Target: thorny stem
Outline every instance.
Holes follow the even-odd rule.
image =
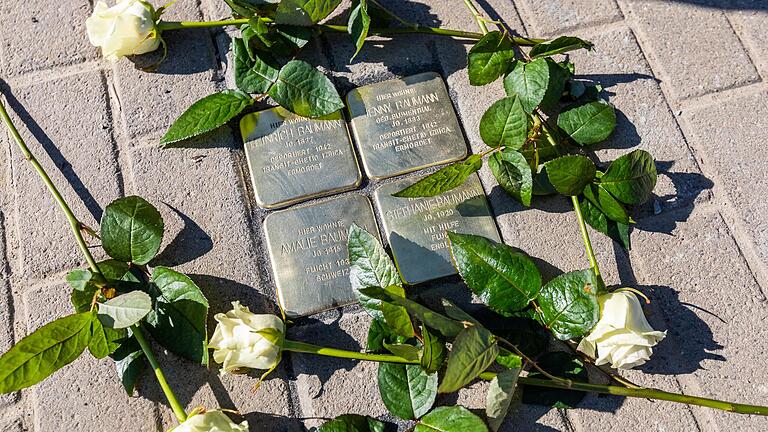
[[[554,380],[523,377],[518,377],[518,383],[532,386],[606,394],[619,396],[663,400],[712,408],[736,413],[768,416],[768,406],[749,405],[669,392],[651,388],[631,388],[579,382],[568,380],[554,381]],[[393,355],[366,353],[321,347],[300,342],[286,340],[283,349],[296,352],[309,353],[348,359],[405,364],[421,364],[416,360],[407,360]],[[479,378],[485,380],[492,380],[497,373],[487,371],[480,374]]]
[[[481,33],[425,26],[417,24],[410,24],[406,27],[369,28],[369,35],[387,35],[416,33],[437,35],[476,40],[482,38],[483,34]],[[200,22],[192,21],[162,21],[157,25],[160,31],[190,28],[208,28],[228,26],[236,26],[249,23],[249,19],[230,19],[232,20],[212,21],[204,21]],[[324,31],[346,33],[348,32],[347,26],[337,25],[317,24],[314,28]],[[523,46],[531,46],[546,41],[543,39],[535,39],[515,37],[512,40],[517,44]],[[260,20],[268,24],[274,24],[273,20],[261,17]]]
[[[483,18],[480,14],[478,10],[475,6],[472,0],[464,0],[464,2],[467,7],[477,23],[478,26],[483,34],[488,34],[488,29]]]
[[[602,278],[600,272],[598,263],[593,250],[587,229],[585,222],[577,196],[571,196],[571,198],[578,221],[585,248],[589,259],[590,265],[598,281],[602,282]]]
[[[87,226],[79,221],[45,170],[32,153],[21,136],[5,108],[4,104],[0,100],[0,114],[25,158],[33,167],[45,184],[53,197],[60,207],[68,220],[73,234],[81,251],[87,262],[92,273],[103,281],[103,276],[81,232]],[[169,386],[155,358],[151,347],[144,339],[140,327],[132,326],[132,331],[154,371],[160,385],[179,422],[183,422],[186,418],[185,411],[176,398],[172,390]]]

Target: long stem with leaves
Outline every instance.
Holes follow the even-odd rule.
[[[0,101],[0,115],[8,128],[26,160],[30,163],[43,181],[67,219],[77,243],[91,271],[100,281],[104,282],[104,277],[88,247],[82,233],[85,226],[76,216],[47,173],[28,147],[9,115],[2,101]],[[186,414],[184,408],[179,402],[167,381],[155,357],[152,349],[148,342],[144,339],[142,331],[137,324],[130,328],[134,336],[139,343],[144,354],[147,358],[172,409],[179,422],[186,420]]]
[[[662,390],[650,388],[635,388],[586,383],[569,380],[555,380],[524,377],[519,377],[518,382],[524,385],[605,394],[620,396],[662,400],[712,408],[736,413],[768,416],[768,406],[751,405],[668,392]],[[303,353],[307,353],[340,358],[379,362],[417,365],[421,363],[417,360],[409,360],[389,354],[365,353],[317,346],[307,343],[285,340],[283,350]],[[480,374],[479,378],[485,380],[492,380],[497,374],[493,372],[487,371]]]
[[[370,28],[368,34],[384,36],[398,34],[418,33],[444,36],[475,40],[479,40],[484,34],[453,29],[425,26],[413,23],[409,23],[409,25],[404,27],[396,27]],[[213,28],[229,26],[238,26],[250,23],[248,19],[235,19],[215,21],[160,21],[157,28],[161,31],[194,28]],[[341,33],[348,33],[347,26],[340,25],[318,24],[313,27],[322,31]],[[544,41],[543,39],[539,39],[519,38],[517,37],[512,39],[519,45],[526,46],[531,46]],[[274,24],[273,19],[261,17],[260,20],[267,24]]]

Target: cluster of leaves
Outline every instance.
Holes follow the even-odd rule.
[[[325,116],[343,108],[344,104],[333,84],[323,73],[305,61],[295,59],[299,52],[313,37],[318,23],[328,17],[340,4],[342,0],[283,0],[278,3],[248,0],[226,0],[236,18],[248,18],[248,23],[240,26],[241,36],[232,40],[236,89],[230,89],[207,96],[191,105],[174,123],[160,141],[163,146],[188,139],[219,128],[241,113],[258,99],[268,96],[278,104],[292,112],[305,117],[314,118]],[[355,56],[360,51],[367,36],[371,22],[367,0],[358,0],[352,6],[347,29],[356,47]],[[250,95],[258,95],[256,100]]]
[[[388,353],[405,360],[407,364],[379,363],[378,384],[381,399],[390,412],[399,418],[417,421],[416,430],[467,431],[488,431],[484,420],[460,406],[432,408],[438,394],[454,392],[468,385],[488,370],[495,369],[487,399],[488,424],[496,431],[506,415],[512,401],[518,375],[524,366],[523,350],[530,356],[539,356],[546,347],[548,335],[542,325],[560,339],[577,338],[587,333],[596,323],[599,313],[593,272],[589,270],[567,273],[544,285],[538,270],[529,257],[506,246],[478,236],[449,233],[451,249],[459,272],[467,284],[485,302],[488,319],[476,318],[445,299],[441,300],[441,312],[407,298],[397,269],[376,237],[354,224],[349,232],[350,279],[361,304],[373,318],[367,337],[368,352]],[[343,416],[325,425],[323,431],[350,430],[377,431],[379,422],[358,416]],[[573,395],[530,388],[528,402],[559,406],[574,404]],[[580,372],[584,365],[569,356],[565,361],[550,361],[554,371],[568,377]],[[351,425],[360,423],[366,428],[352,429]]]
[[[486,85],[502,78],[506,96],[492,104],[482,117],[479,125],[481,138],[488,147],[488,165],[501,187],[525,206],[530,206],[533,196],[557,194],[579,197],[581,210],[585,219],[593,228],[617,241],[626,248],[630,248],[629,229],[633,221],[626,207],[640,204],[648,200],[656,183],[657,174],[653,158],[646,151],[636,150],[617,159],[602,170],[584,153],[585,147],[597,144],[607,139],[617,125],[614,107],[600,98],[600,85],[586,84],[574,76],[574,64],[567,60],[557,61],[552,57],[579,49],[591,49],[592,43],[578,38],[565,36],[535,46],[516,60],[516,47],[508,33],[496,31],[487,34],[473,46],[468,55],[468,72],[471,85]],[[400,192],[395,196],[412,197],[435,196],[460,185],[473,173],[483,166],[483,157],[471,154],[467,159],[445,167]]]
[[[164,227],[162,217],[155,207],[140,197],[130,196],[115,200],[106,207],[100,225],[100,235],[103,249],[112,258],[97,263],[98,272],[83,269],[70,271],[66,278],[72,288],[71,300],[75,313],[48,323],[25,337],[0,358],[0,393],[12,392],[38,383],[57,370],[78,358],[87,348],[94,357],[99,359],[110,356],[126,391],[131,395],[138,380],[147,363],[146,358],[133,332],[139,327],[147,329],[156,342],[176,354],[202,364],[208,364],[207,327],[208,302],[199,288],[188,276],[166,267],[158,266],[148,270],[146,265],[156,256],[161,246]]]

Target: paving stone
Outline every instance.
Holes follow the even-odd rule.
[[[10,95],[6,94],[10,111],[28,145],[67,201],[75,214],[86,225],[97,228],[104,207],[120,195],[121,185],[114,149],[114,141],[110,132],[112,119],[108,106],[103,76],[98,72],[87,72],[10,90]],[[12,142],[12,182],[14,186],[16,212],[9,224],[13,229],[19,249],[11,263],[12,270],[20,276],[37,278],[80,265],[83,260],[65,217],[38,175]],[[10,142],[10,136],[5,132],[1,138]],[[98,249],[93,249],[96,256],[103,256]]]
[[[330,418],[343,414],[358,414],[380,417],[387,415],[387,410],[380,398],[377,383],[377,364],[373,362],[356,361],[302,354],[291,353],[290,358],[297,385],[299,401],[302,417]],[[355,351],[364,349],[370,318],[365,312],[353,314],[344,314],[337,320],[329,324],[321,322],[289,329],[288,339],[309,342],[317,345]],[[305,427],[317,427],[323,421],[306,420]]]
[[[668,332],[667,338],[661,342],[650,362],[640,369],[655,376],[676,375],[685,393],[739,402],[765,403],[768,398],[768,375],[761,362],[768,349],[768,331],[764,324],[768,319],[768,302],[755,280],[722,218],[716,211],[704,208],[693,212],[685,223],[681,223],[670,236],[644,232],[637,235],[632,255],[638,287],[649,295],[658,308],[663,312]],[[767,430],[768,421],[765,417],[737,415],[715,410],[693,407],[701,430]]]
[[[156,403],[143,397],[128,397],[121,385],[110,359],[95,360],[87,351],[80,358],[56,372],[47,379],[31,388],[29,402],[34,413],[33,420],[35,430],[43,431],[78,430],[92,430],[96,424],[105,430],[136,431],[152,431],[157,430],[155,415]],[[52,320],[73,313],[69,298],[70,290],[66,284],[56,282],[51,285],[43,285],[27,291],[24,296],[28,334]],[[151,378],[148,374],[142,383],[148,382]]]
[[[552,36],[556,33],[567,32],[575,28],[613,22],[622,19],[622,14],[614,0],[545,0],[541,1],[527,0],[516,0],[528,25],[531,36],[536,37]]]
[[[737,9],[730,12],[728,15],[732,24],[749,52],[751,58],[764,78],[768,76],[768,10],[748,9],[741,10]]]
[[[8,279],[8,264],[5,257],[6,245],[5,219],[4,214],[0,211],[0,353],[6,352],[14,343],[14,303],[11,294]],[[0,409],[8,406],[17,401],[19,397],[18,393],[12,393],[10,394],[0,394]]]
[[[670,94],[677,99],[685,99],[747,84],[759,80],[757,73],[748,56],[723,12],[716,8],[709,8],[688,3],[670,2],[654,2],[627,0],[627,18],[638,26],[640,37],[652,66],[664,83]],[[682,20],[696,23],[696,31],[692,31],[689,26],[681,25]],[[719,61],[712,53],[727,53],[727,60]]]
[[[85,28],[85,20],[92,10],[89,0],[68,0],[52,7],[50,2],[43,0],[34,0],[22,2],[1,2],[0,7],[0,20],[4,23],[0,35],[2,42],[2,72],[6,77],[37,70],[79,63],[99,58],[99,51],[89,43]]]
[[[768,93],[763,91],[727,100],[718,100],[715,104],[692,109],[685,112],[681,119],[685,132],[691,139],[691,144],[703,161],[703,169],[715,181],[715,194],[728,198],[724,214],[728,217],[733,216],[747,236],[747,242],[751,243],[764,267],[768,264],[768,220],[765,216],[768,206],[759,191],[764,191],[768,186],[764,172],[768,157],[764,150],[764,136],[763,132],[768,125]]]
[[[21,420],[17,419],[8,421],[4,424],[0,424],[0,431],[5,432],[23,432],[24,430]]]
[[[193,103],[201,98],[217,91],[221,80],[216,69],[217,63],[211,34],[208,30],[191,29],[169,31],[163,34],[168,46],[168,58],[152,73],[140,70],[129,59],[123,59],[114,65],[115,81],[118,103],[125,129],[129,139],[141,136],[161,137],[175,120]],[[202,18],[194,2],[185,1],[176,3],[163,18],[170,20],[179,19],[198,20]],[[142,65],[150,65],[157,59],[161,51],[138,58]]]

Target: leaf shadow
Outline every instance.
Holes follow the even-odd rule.
[[[210,236],[190,217],[171,205],[163,203],[181,219],[183,226],[171,242],[153,260],[153,264],[174,267],[191,261],[204,255],[213,249],[213,242]]]
[[[135,67],[145,73],[154,73],[166,75],[187,75],[209,71],[216,57],[210,34],[207,29],[181,29],[162,33],[167,46],[167,55],[164,59],[164,50],[162,46],[158,49],[149,53],[126,57]],[[193,52],[197,55],[187,55]],[[201,60],[201,54],[206,58]]]

